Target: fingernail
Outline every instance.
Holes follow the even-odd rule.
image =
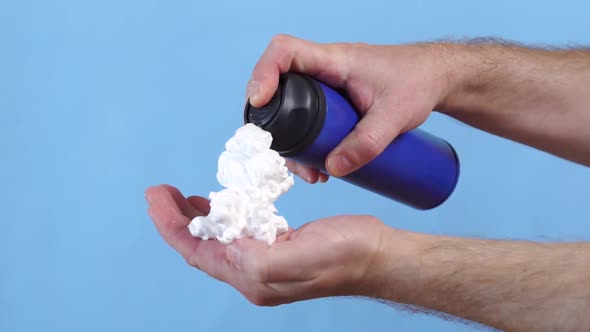
[[[293,172],[293,173],[306,182],[311,183],[311,176],[310,176],[304,172],[297,171],[299,172]]]
[[[297,174],[301,179],[308,183],[311,183],[311,177],[307,175]]]
[[[258,82],[256,81],[250,81],[247,88],[247,93],[250,99],[250,103],[253,104],[258,104],[259,98],[259,93],[260,87]]]
[[[241,268],[241,250],[236,246],[238,245],[231,244],[229,245],[228,245],[226,254],[229,261],[236,269],[240,270]]]
[[[291,169],[291,172],[303,180],[307,182],[310,182],[311,178],[307,175],[301,173],[295,166],[292,171]]]
[[[353,164],[347,156],[343,155],[336,155],[328,159],[328,168],[333,175],[338,176],[348,173],[353,168]]]

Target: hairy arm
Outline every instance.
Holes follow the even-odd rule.
[[[566,243],[538,243],[519,241],[484,240],[428,235],[393,229],[374,217],[366,216],[339,216],[317,220],[281,235],[270,248],[265,242],[246,238],[237,240],[226,246],[217,241],[205,241],[192,237],[187,227],[194,216],[205,215],[209,212],[209,202],[204,198],[195,196],[186,198],[175,188],[168,186],[157,186],[149,189],[145,194],[150,206],[149,213],[163,238],[184,257],[188,263],[217,279],[230,284],[254,304],[270,306],[329,296],[366,296],[400,304],[427,312],[436,312],[510,331],[590,331],[590,242]]]
[[[483,40],[476,40],[465,44],[433,44],[441,50],[441,65],[449,68],[449,77],[452,82],[446,98],[440,103],[439,110],[444,113],[473,126],[497,135],[534,147],[569,160],[590,166],[590,50],[549,50],[524,47],[512,44]]]
[[[373,293],[368,296],[430,309],[509,331],[587,331],[590,327],[590,243],[542,243],[454,238],[411,233],[391,229],[382,237],[382,250],[374,261],[377,266],[372,277]]]

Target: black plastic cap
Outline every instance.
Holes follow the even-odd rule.
[[[252,123],[271,133],[273,140],[271,148],[285,157],[293,156],[299,153],[312,144],[322,129],[326,111],[324,94],[317,82],[306,76],[293,73],[285,73],[280,76],[277,90],[268,104],[260,108],[254,107],[248,101],[244,111],[244,123]]]

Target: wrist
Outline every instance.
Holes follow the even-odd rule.
[[[400,230],[385,226],[380,238],[378,249],[373,259],[366,279],[366,283],[371,286],[364,295],[371,297],[385,299],[402,303],[410,303],[413,294],[420,283],[421,255],[432,240],[430,235],[416,233]]]
[[[497,76],[502,76],[501,72],[505,69],[506,61],[501,61],[506,55],[501,56],[502,47],[497,45],[485,44],[436,43],[434,47],[436,50],[435,60],[439,70],[445,78],[445,84],[435,109],[442,113],[449,115],[456,110],[464,110],[470,104],[470,100],[476,100],[485,95],[493,83],[497,81]]]

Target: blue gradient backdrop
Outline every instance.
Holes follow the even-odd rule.
[[[405,313],[372,301],[345,298],[317,300],[272,308],[255,307],[230,287],[190,268],[160,239],[146,213],[143,191],[149,185],[163,183],[175,184],[185,193],[205,195],[220,188],[215,179],[217,158],[226,140],[241,123],[245,86],[255,62],[275,33],[287,33],[317,41],[361,41],[371,43],[398,43],[453,37],[497,36],[534,44],[577,45],[590,44],[590,3],[582,1],[374,1],[170,1],[156,0],[50,1],[0,0],[0,225],[0,331],[254,331],[258,330],[301,331],[471,331],[477,328],[429,316]],[[368,213],[380,217],[392,226],[429,233],[498,238],[545,240],[589,239],[590,235],[589,210],[590,170],[514,143],[487,134],[436,114],[423,127],[455,144],[462,161],[462,176],[454,196],[444,206],[429,212],[415,211],[338,181],[312,186],[299,181],[277,206],[294,227],[320,217],[349,213]]]

